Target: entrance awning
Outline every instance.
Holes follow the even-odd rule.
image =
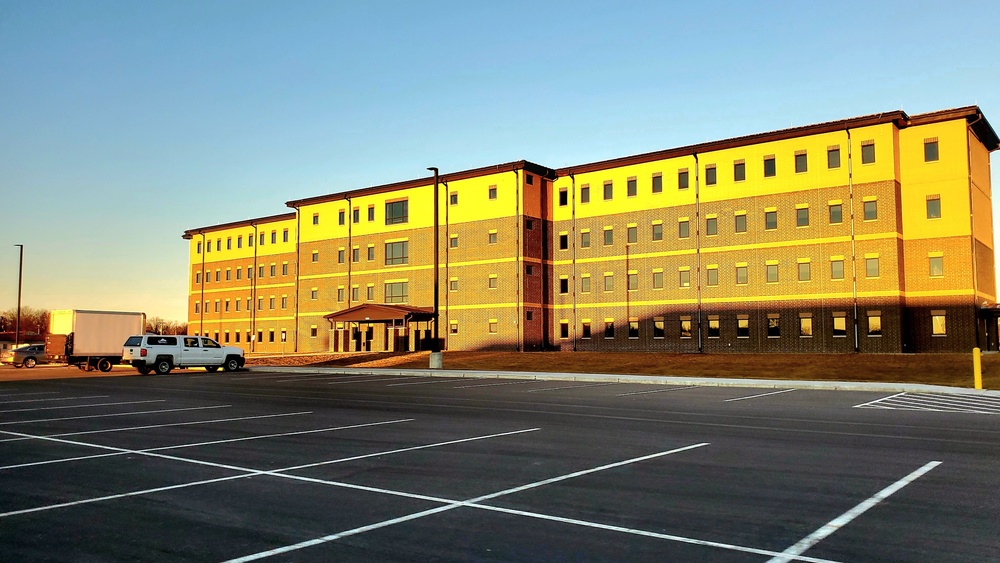
[[[338,322],[396,323],[396,321],[411,322],[425,322],[434,320],[433,308],[417,307],[402,305],[374,304],[363,304],[323,316],[331,323]]]

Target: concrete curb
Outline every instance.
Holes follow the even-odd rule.
[[[934,385],[881,382],[817,381],[749,379],[636,375],[492,371],[488,370],[449,370],[374,368],[273,367],[261,366],[247,366],[248,371],[265,371],[273,373],[306,374],[335,374],[462,378],[479,379],[525,379],[547,381],[602,382],[717,387],[735,387],[781,389],[800,389],[856,391],[938,393],[995,397],[1000,398],[1000,391]]]

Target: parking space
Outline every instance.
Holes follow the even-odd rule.
[[[851,407],[885,400],[888,394],[600,383],[337,374],[321,376],[255,373],[0,383],[0,509],[6,554],[13,559],[275,560],[682,560],[755,561],[894,559],[982,560],[995,550],[996,514],[975,509],[997,501],[998,476],[990,470],[1000,452],[1000,425],[975,414]]]

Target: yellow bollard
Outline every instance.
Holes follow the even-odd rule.
[[[976,346],[973,350],[973,358],[974,380],[974,388],[978,390],[983,390],[982,376],[981,355],[981,350]]]

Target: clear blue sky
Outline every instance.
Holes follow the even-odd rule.
[[[520,159],[556,167],[900,108],[911,114],[977,103],[1000,129],[1000,7],[994,2],[575,2],[96,1],[0,0],[0,310],[16,306],[17,244],[25,244],[23,304],[31,307],[136,310],[171,320],[185,320],[188,245],[179,237],[186,229],[290,211],[284,201],[425,176],[428,165],[446,172]]]

